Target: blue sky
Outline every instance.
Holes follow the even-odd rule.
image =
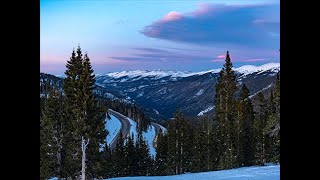
[[[99,74],[116,71],[140,69],[146,69],[151,70],[155,69],[192,71],[201,71],[222,67],[224,55],[228,49],[235,67],[247,64],[259,65],[271,62],[279,62],[280,34],[280,9],[279,0],[214,0],[208,1],[190,0],[82,0],[40,0],[40,71],[55,74],[63,74],[66,62],[69,58],[73,49],[79,44],[83,50],[88,53],[93,65],[95,72]]]

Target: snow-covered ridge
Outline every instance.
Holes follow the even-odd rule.
[[[105,74],[105,75],[113,78],[130,77],[128,78],[145,77],[154,77],[158,79],[169,76],[174,78],[175,77],[186,77],[191,75],[189,74],[194,74],[191,72],[173,71],[154,70],[150,71],[151,70],[135,70],[133,71],[128,71],[116,72]]]
[[[244,75],[250,74],[258,72],[261,73],[267,71],[271,71],[276,72],[280,70],[280,63],[268,63],[260,66],[246,65],[234,69],[235,71],[240,73]]]
[[[187,77],[197,75],[202,75],[208,73],[217,73],[222,69],[220,68],[218,69],[214,69],[206,71],[197,72],[183,71],[171,71],[155,70],[149,71],[151,70],[143,70],[125,71],[108,73],[104,75],[97,75],[97,77],[100,76],[105,76],[116,79],[125,77],[130,79],[135,78],[134,80],[138,80],[138,79],[146,77],[150,77],[155,79],[159,79],[165,77],[175,78],[182,77],[180,78]],[[253,73],[259,73],[267,71],[271,71],[276,72],[280,70],[280,63],[269,63],[259,66],[250,65],[246,65],[236,68],[234,68],[235,71],[240,73],[244,75],[247,75]],[[126,81],[127,79],[123,80]]]

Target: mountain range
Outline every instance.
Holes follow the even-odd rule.
[[[187,116],[200,116],[213,114],[213,103],[215,91],[215,85],[217,81],[218,75],[221,69],[213,69],[208,71],[196,72],[168,71],[158,70],[142,70],[115,72],[108,73],[101,75],[96,75],[96,81],[97,87],[95,91],[96,95],[102,96],[106,98],[112,98],[121,99],[129,103],[133,103],[137,104],[145,109],[145,114],[155,121],[159,119],[168,119],[172,118],[174,113],[178,108]],[[258,92],[262,91],[267,96],[275,85],[276,75],[280,70],[280,63],[269,63],[260,66],[246,65],[234,69],[237,79],[237,86],[240,87],[244,82],[250,90],[251,97],[253,101]],[[62,82],[62,78],[42,73],[40,73],[40,82],[44,77]]]

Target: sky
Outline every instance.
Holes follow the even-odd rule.
[[[280,7],[279,0],[213,0],[209,1],[201,0],[67,0],[40,0],[40,71],[61,76],[64,72],[66,63],[69,59],[73,49],[80,45],[83,52],[87,52],[90,59],[95,73],[100,74],[111,72],[129,70],[152,70],[156,69],[186,71],[202,71],[222,67],[226,52],[229,51],[234,67],[245,65],[258,65],[280,61]]]

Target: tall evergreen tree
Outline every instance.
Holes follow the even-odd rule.
[[[219,158],[219,166],[221,169],[232,168],[236,161],[236,156],[237,152],[235,148],[235,142],[236,138],[234,121],[235,121],[234,113],[235,107],[235,100],[234,95],[236,91],[236,78],[228,51],[227,51],[225,63],[219,74],[218,80],[216,86],[216,90],[214,103],[215,111],[215,121],[217,121],[215,130],[217,130],[217,143],[215,144]]]
[[[135,175],[135,171],[137,167],[135,146],[134,145],[134,138],[133,134],[127,138],[124,149],[125,151],[125,166],[126,164],[125,171],[125,175],[127,176],[131,176]]]
[[[270,146],[271,160],[276,163],[280,162],[280,72],[278,72],[276,82],[273,99],[273,103],[270,103],[274,105],[274,111],[269,115],[268,122],[265,128],[264,129],[264,133],[267,134],[270,139]]]
[[[155,161],[155,174],[158,175],[167,175],[168,155],[168,143],[167,136],[162,133],[160,129],[159,135],[158,133],[157,138],[156,154]]]
[[[169,125],[168,134],[168,157],[169,167],[172,171],[172,174],[180,174],[191,170],[192,160],[192,151],[193,143],[191,139],[192,135],[191,127],[190,126],[185,119],[181,111],[178,110],[175,114],[175,118],[173,122]]]
[[[261,91],[258,95],[258,99],[257,112],[255,120],[255,125],[256,133],[255,138],[256,136],[256,163],[259,164],[265,164],[265,163],[270,161],[269,154],[269,149],[270,151],[269,144],[269,136],[267,136],[264,132],[264,130],[268,122],[268,117],[271,109],[273,108],[268,106],[268,103],[264,96],[262,92]]]
[[[51,152],[49,151],[52,151],[49,145],[49,140],[47,136],[48,132],[45,121],[44,123],[44,118],[42,117],[40,117],[40,179],[43,180],[50,178],[54,173],[53,172],[52,164],[54,163],[54,159]]]
[[[124,139],[123,139],[121,131],[120,130],[119,136],[117,140],[116,146],[112,154],[113,154],[114,163],[115,175],[116,177],[120,177],[125,175],[125,173],[124,172],[126,167],[125,162],[125,154],[124,143]]]
[[[198,119],[198,122],[193,133],[193,139],[192,141],[194,145],[192,159],[192,171],[195,172],[199,172],[211,170],[212,166],[212,159],[211,152],[212,148],[211,143],[212,141],[210,135],[210,130],[211,126],[210,125],[209,120],[206,116],[206,118],[202,118]]]
[[[193,156],[193,164],[192,171],[195,172],[201,172],[206,170],[208,157],[206,155],[207,146],[206,141],[206,134],[201,127],[201,126],[198,125],[195,131],[194,136],[194,141],[193,141],[195,145]]]
[[[150,151],[148,146],[142,135],[139,135],[138,138],[136,148],[136,152],[139,159],[137,162],[138,168],[137,167],[138,175],[146,176],[151,175],[152,163],[151,157],[150,155]]]
[[[101,157],[100,164],[101,162],[101,167],[100,170],[102,171],[98,173],[101,174],[101,179],[104,178],[110,178],[115,177],[114,175],[114,171],[115,169],[113,167],[114,163],[113,156],[111,150],[107,144],[106,142],[106,144],[103,148],[103,151],[101,153]]]
[[[58,177],[59,180],[63,176],[65,176],[64,170],[65,162],[64,153],[66,141],[65,140],[66,129],[65,128],[66,125],[64,117],[64,111],[62,102],[62,98],[57,90],[53,90],[50,94],[47,101],[45,105],[44,112],[42,120],[41,137],[41,145],[40,149],[42,152],[42,159],[43,165],[42,163],[43,170],[47,171],[51,169],[50,175]],[[49,165],[49,167],[45,166]]]
[[[240,166],[250,166],[254,164],[254,151],[255,147],[254,140],[254,128],[253,130],[254,117],[253,106],[251,101],[249,97],[250,93],[249,89],[247,88],[245,84],[243,84],[243,85],[240,92],[240,104],[239,108],[240,108],[239,130],[239,143],[238,145],[239,147],[238,162]]]
[[[87,171],[90,177],[100,176],[96,173],[99,171],[96,166],[98,166],[100,153],[99,150],[101,145],[105,143],[106,136],[106,132],[104,128],[105,118],[105,114],[97,107],[97,103],[93,93],[95,79],[88,55],[83,56],[80,46],[75,53],[73,50],[70,60],[66,64],[67,69],[65,73],[66,77],[64,80],[64,84],[63,88],[65,95],[66,113],[68,121],[68,133],[67,137],[69,142],[66,151],[68,159],[67,160],[69,169],[67,171],[71,173],[68,176],[75,177],[79,174],[81,162],[81,140],[83,136],[85,140],[91,139],[86,152],[87,166]]]

